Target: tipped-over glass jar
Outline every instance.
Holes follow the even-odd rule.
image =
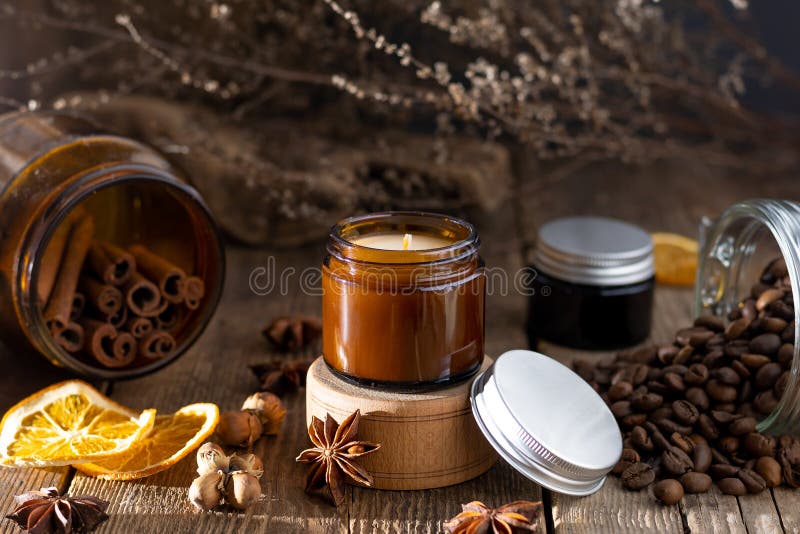
[[[785,328],[771,336],[780,335],[781,349],[776,352],[777,340],[766,351],[783,366],[785,383],[772,389],[763,391],[763,406],[774,407],[758,424],[759,431],[777,434],[800,434],[800,362],[797,343],[800,310],[800,203],[782,200],[757,199],[738,203],[730,207],[714,222],[705,224],[699,261],[695,299],[696,315],[712,314],[750,322],[751,328],[754,321],[765,321],[765,316],[778,317]],[[764,291],[772,287],[773,291],[765,296]],[[751,302],[746,306],[742,306],[742,301]],[[750,392],[758,398],[758,392]],[[751,341],[750,350],[755,350]],[[772,263],[776,258],[780,263]]]
[[[111,379],[132,377],[151,372],[176,359],[194,342],[209,321],[220,295],[224,271],[224,255],[218,230],[201,197],[158,152],[135,141],[104,133],[87,121],[67,114],[47,113],[12,113],[0,117],[0,298],[0,335],[10,348],[33,347],[52,362],[87,376]]]
[[[485,277],[483,265],[478,253],[480,242],[475,229],[467,222],[443,215],[414,212],[387,212],[354,217],[342,221],[331,229],[323,266],[323,354],[325,362],[340,375],[363,384],[382,386],[421,387],[457,381],[470,376],[480,368],[484,353],[484,307]]]

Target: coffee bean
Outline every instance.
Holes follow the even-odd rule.
[[[676,432],[671,435],[670,438],[671,442],[680,449],[687,454],[691,454],[694,447],[694,445],[688,437],[683,435]]]
[[[689,339],[689,343],[692,347],[699,348],[704,347],[707,343],[715,334],[710,330],[704,329],[690,335]]]
[[[723,384],[735,386],[740,384],[741,378],[739,374],[735,370],[730,367],[721,367],[710,372],[710,376],[714,379]]]
[[[709,473],[714,480],[719,480],[730,477],[736,477],[740,469],[739,467],[728,464],[712,464],[709,469]]]
[[[634,386],[637,386],[643,383],[647,379],[648,369],[647,365],[640,364],[636,364],[632,366],[633,372],[632,371],[631,381]]]
[[[713,481],[710,476],[704,473],[692,471],[681,476],[680,481],[686,493],[692,494],[703,493],[709,490]]]
[[[661,406],[663,402],[663,397],[660,395],[652,393],[646,393],[642,394],[638,393],[633,393],[630,398],[631,405],[636,411],[649,412]]]
[[[610,387],[608,391],[608,397],[610,401],[615,402],[626,398],[631,395],[633,391],[633,387],[631,383],[623,380],[621,380],[614,384]]]
[[[739,448],[740,444],[739,438],[732,436],[725,436],[719,440],[718,445],[721,450],[725,453],[729,455],[736,452]]]
[[[743,438],[743,447],[746,452],[755,457],[766,456],[774,456],[776,449],[775,439],[773,437],[764,435],[759,433],[752,432]]]
[[[673,479],[665,479],[660,481],[653,486],[653,492],[655,497],[665,505],[672,505],[678,503],[682,498],[684,494],[684,489],[681,483]]]
[[[736,411],[736,407],[735,403],[731,402],[729,403],[715,403],[712,407],[712,411],[726,412],[734,415]]]
[[[701,363],[709,369],[717,368],[726,365],[729,359],[728,355],[722,350],[713,350],[707,354],[702,358]]]
[[[674,357],[672,361],[672,365],[682,365],[689,361],[689,359],[693,356],[694,352],[694,347],[690,345],[685,345],[687,346],[682,347]]]
[[[772,412],[778,404],[778,400],[770,389],[759,393],[755,397],[753,403],[754,407],[761,413],[766,415]]]
[[[658,427],[652,422],[645,423],[645,427],[648,431],[655,446],[660,450],[664,450],[671,446],[671,444],[665,437]]]
[[[773,260],[769,263],[765,269],[766,273],[772,276],[773,278],[778,279],[788,276],[788,269],[784,257],[780,257]]]
[[[710,447],[712,456],[712,464],[730,464],[731,460],[727,456],[721,452],[715,447]]]
[[[724,332],[727,339],[732,340],[738,339],[745,331],[749,325],[750,321],[744,318],[739,318],[729,323]]]
[[[756,388],[760,390],[772,388],[780,375],[782,374],[783,370],[782,366],[776,362],[770,362],[761,367],[755,375],[754,384]]]
[[[620,421],[621,425],[626,428],[632,428],[636,426],[640,426],[646,422],[647,418],[646,414],[635,413],[623,417]]]
[[[761,311],[765,309],[768,305],[777,300],[783,297],[784,292],[782,290],[773,288],[768,288],[761,293],[758,298],[755,305],[757,310]]]
[[[707,439],[712,440],[716,440],[719,436],[719,432],[716,425],[713,421],[708,415],[704,414],[700,414],[697,423],[697,429],[699,433]]]
[[[780,399],[783,395],[788,384],[790,375],[788,371],[784,371],[778,379],[775,384],[773,388],[773,392],[776,398]]]
[[[765,331],[777,334],[781,334],[788,324],[787,321],[778,317],[765,317],[762,322],[761,326]]]
[[[788,343],[790,344],[794,343],[795,339],[795,321],[790,321],[784,330],[781,334],[781,339],[784,343]]]
[[[663,419],[671,419],[674,415],[670,406],[666,405],[663,405],[650,413],[650,420],[654,422]]]
[[[669,390],[679,393],[685,391],[686,388],[682,376],[674,372],[666,372],[662,380]]]
[[[680,424],[668,419],[663,419],[656,422],[656,425],[662,430],[670,435],[676,432],[681,434],[686,435],[690,434],[692,430],[691,426],[683,425]]]
[[[786,368],[792,363],[794,347],[793,343],[784,343],[779,349],[777,355],[777,361]]]
[[[724,478],[716,483],[717,484],[721,492],[725,494],[737,496],[744,496],[747,492],[746,487],[740,479],[736,478]]]
[[[754,432],[756,427],[756,422],[755,418],[749,417],[742,417],[730,423],[727,430],[731,434],[735,436],[740,436]]]
[[[764,479],[756,472],[750,469],[741,469],[737,476],[743,483],[749,493],[754,494],[759,493],[767,487]]]
[[[749,401],[753,398],[755,392],[750,381],[747,381],[742,384],[737,395],[737,399],[736,402],[740,405],[736,407],[738,408],[742,404]]]
[[[702,388],[698,387],[693,387],[688,389],[685,394],[687,400],[696,406],[699,411],[706,411],[709,406],[709,399],[706,393]]]
[[[751,374],[750,370],[739,360],[734,360],[736,361],[731,362],[730,368],[734,370],[738,374],[741,379],[746,380],[750,378]]]
[[[767,486],[771,488],[779,486],[782,480],[782,473],[780,464],[773,458],[769,456],[762,456],[756,461],[755,470],[764,480]]]
[[[747,319],[748,323],[753,321],[758,315],[758,311],[756,308],[754,299],[746,299],[742,304],[740,309],[743,318]]]
[[[719,410],[711,410],[711,418],[717,423],[721,425],[726,425],[741,417],[737,414],[734,414],[727,411]]]
[[[666,396],[670,391],[664,384],[660,382],[655,380],[651,380],[646,383],[649,392],[663,396]]]
[[[687,371],[683,377],[685,384],[692,386],[701,386],[708,380],[710,373],[707,367],[702,364],[699,363],[690,365]]]
[[[776,334],[772,333],[766,333],[755,337],[750,341],[749,350],[754,353],[759,354],[768,355],[775,354],[782,344],[780,337]]]
[[[675,338],[675,342],[680,346],[689,345],[692,336],[699,333],[707,332],[708,330],[704,328],[700,327],[690,327],[681,329],[676,333]]]
[[[706,472],[709,468],[711,464],[711,451],[707,442],[704,441],[700,442],[695,442],[692,454],[692,458],[694,466],[694,470],[698,472]]]
[[[630,401],[618,401],[613,403],[610,407],[613,415],[618,419],[624,417],[633,413]]]
[[[622,453],[618,462],[612,470],[612,474],[621,475],[631,464],[636,463],[640,461],[640,457],[639,453],[635,450],[631,448],[623,448]]]
[[[642,462],[638,462],[630,465],[621,475],[622,483],[626,489],[638,491],[650,485],[655,479],[655,473],[649,464]]]
[[[715,332],[719,332],[724,330],[725,326],[724,320],[720,317],[713,315],[705,314],[698,317],[694,320],[694,326],[699,327],[706,328]]]
[[[654,445],[647,432],[642,426],[636,426],[631,431],[630,438],[631,436],[631,442],[637,450],[648,452],[654,450]]]
[[[737,393],[736,389],[732,386],[723,383],[715,379],[710,379],[704,388],[711,399],[721,402],[732,402],[736,399]]]
[[[684,365],[680,364],[673,364],[666,366],[663,370],[664,374],[670,373],[674,373],[681,376],[681,377],[688,371],[688,367]]]
[[[779,300],[775,301],[768,305],[767,312],[774,316],[780,317],[790,322],[793,318],[794,311],[792,306],[783,301]]]
[[[688,425],[692,424],[699,418],[699,412],[696,406],[688,400],[678,400],[673,402],[671,406],[674,414],[675,419],[679,422]]]
[[[745,354],[749,352],[749,341],[746,339],[740,339],[731,342],[724,347],[724,354],[732,358],[738,358]]]
[[[693,463],[690,457],[678,447],[672,446],[663,451],[661,458],[662,467],[670,473],[678,475],[682,474],[693,469]]]
[[[770,357],[760,354],[745,353],[740,356],[740,361],[751,370],[756,370],[771,361]]]

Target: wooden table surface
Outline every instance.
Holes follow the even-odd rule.
[[[280,435],[259,440],[254,451],[264,459],[263,502],[244,513],[195,511],[187,499],[187,489],[194,475],[194,455],[165,472],[137,482],[109,482],[96,480],[69,469],[0,469],[0,512],[5,515],[13,509],[13,495],[52,484],[72,494],[91,494],[111,502],[109,519],[100,532],[441,532],[443,521],[459,512],[460,504],[476,499],[495,506],[517,499],[544,500],[543,532],[800,532],[800,493],[783,488],[740,498],[722,495],[716,490],[704,495],[687,495],[679,506],[667,507],[656,504],[651,492],[626,492],[615,478],[610,478],[602,490],[587,498],[571,498],[543,490],[499,461],[490,471],[475,480],[451,487],[427,491],[397,492],[349,488],[346,504],[339,510],[303,493],[304,467],[294,463],[295,454],[307,446],[303,393],[285,398],[289,412]],[[800,185],[794,180],[745,180],[718,174],[696,162],[691,165],[663,164],[646,170],[603,165],[569,168],[552,181],[518,180],[509,202],[495,214],[474,217],[484,243],[483,255],[488,265],[513,272],[525,264],[525,255],[539,224],[555,216],[590,213],[615,216],[638,222],[650,231],[666,230],[694,235],[701,215],[715,215],[736,200],[759,196],[800,199]],[[291,281],[289,294],[255,295],[248,286],[249,274],[274,256],[278,267],[294,267],[297,273],[320,264],[322,243],[290,250],[257,250],[228,246],[228,273],[223,299],[212,322],[197,344],[174,364],[152,376],[125,382],[96,384],[115,399],[134,408],[156,407],[165,414],[191,402],[216,402],[222,410],[238,408],[243,398],[256,389],[256,381],[246,366],[272,357],[259,330],[276,315],[300,313],[319,314],[319,298],[299,292],[296,278]],[[34,354],[16,354],[0,346],[0,410],[39,388],[69,376]],[[527,347],[524,331],[526,298],[512,291],[487,297],[487,353],[497,356],[507,349]],[[653,341],[669,341],[672,331],[691,320],[691,289],[657,288]],[[582,353],[544,344],[542,350],[564,361],[579,356],[597,358],[605,355]],[[543,172],[535,163],[519,158],[515,165],[518,178]],[[11,521],[0,520],[0,532],[19,531]]]

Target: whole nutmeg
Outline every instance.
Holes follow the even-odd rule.
[[[196,508],[203,510],[210,510],[222,502],[223,495],[221,490],[221,486],[224,475],[220,472],[212,472],[197,477],[192,483],[189,489],[189,499]]]
[[[254,454],[246,454],[242,455],[234,454],[229,459],[229,472],[233,473],[238,471],[245,472],[258,478],[262,477],[263,471],[263,463],[261,459]]]
[[[263,427],[259,419],[255,414],[245,411],[227,411],[222,414],[215,432],[226,445],[241,447],[251,447],[254,442],[261,436]]]
[[[214,443],[209,442],[202,445],[198,450],[196,454],[197,464],[197,474],[202,475],[222,470],[225,471],[228,469],[228,458],[225,454],[223,449],[218,445]]]
[[[258,417],[263,426],[263,433],[269,435],[277,435],[281,425],[286,415],[286,410],[278,396],[269,392],[258,392],[249,396],[244,402],[241,409],[255,413]]]
[[[245,472],[235,472],[229,476],[225,488],[225,497],[228,504],[237,509],[243,510],[256,503],[261,499],[261,488],[258,478]]]

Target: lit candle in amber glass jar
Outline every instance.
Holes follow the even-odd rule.
[[[478,254],[480,241],[472,225],[464,221],[443,215],[414,212],[386,212],[348,218],[331,229],[323,269],[323,354],[325,362],[340,375],[363,384],[414,387],[453,382],[470,376],[480,367],[484,352],[484,311],[485,277],[482,262]]]

